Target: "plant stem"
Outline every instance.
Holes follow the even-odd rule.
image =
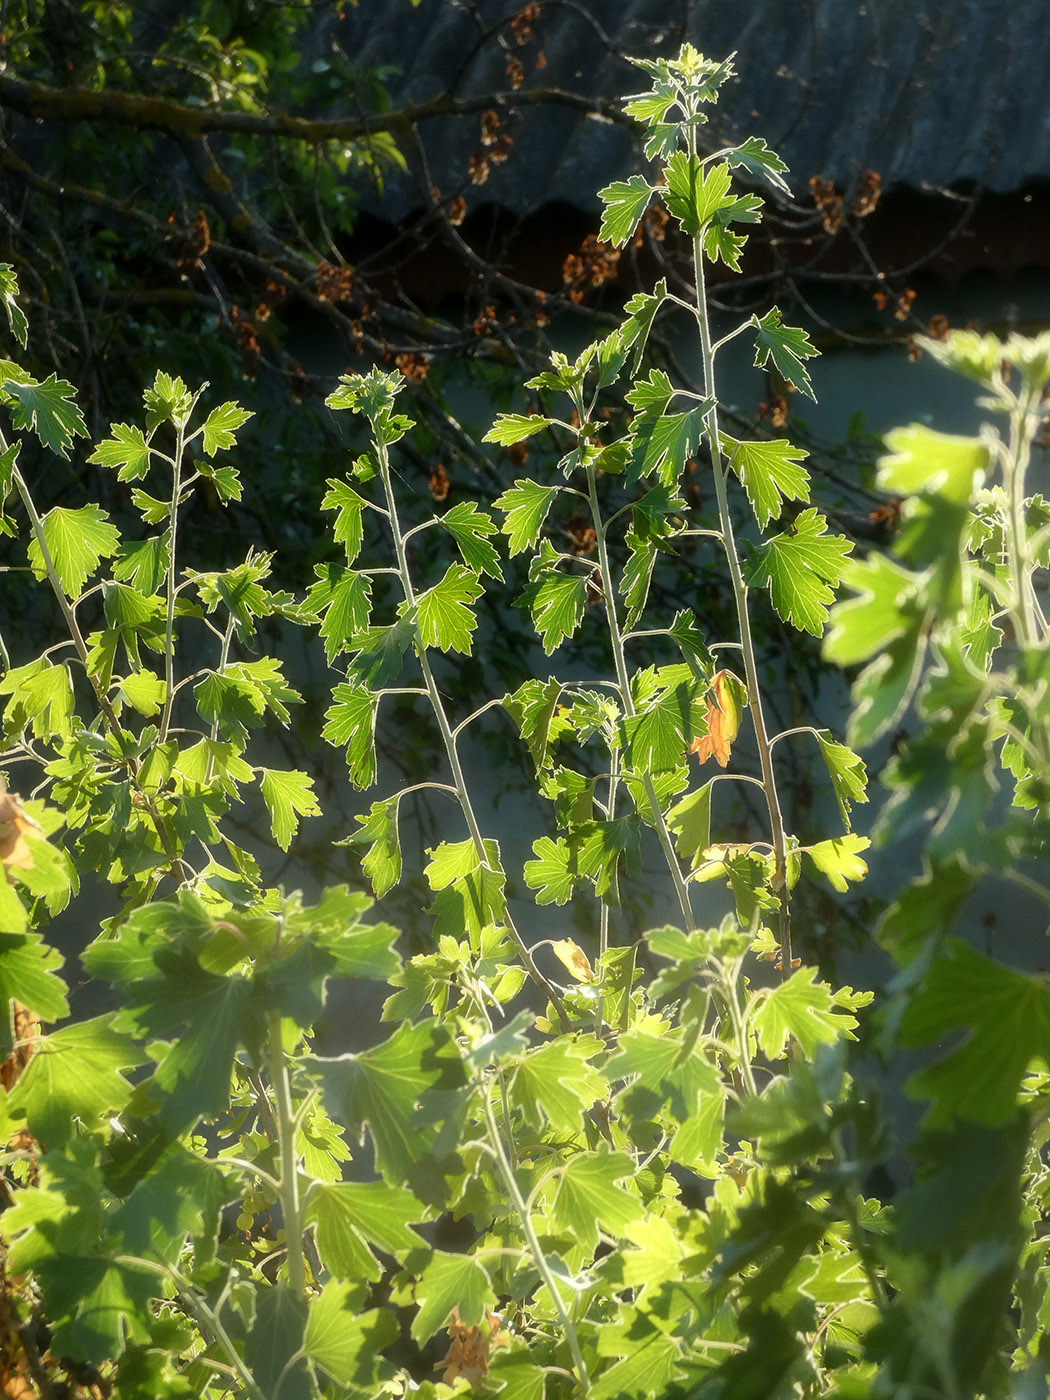
[[[529,1210],[521,1192],[502,1143],[487,1087],[483,1086],[482,1098],[489,1131],[489,1138],[499,1170],[511,1200],[518,1214],[527,1243],[537,1268],[549,1293],[565,1335],[572,1357],[581,1392],[586,1398],[590,1393],[589,1372],[582,1354],[574,1323],[563,1303],[554,1277],[535,1231]]]
[[[280,1012],[272,1010],[267,1012],[267,1047],[270,1077],[275,1099],[275,1117],[281,1166],[280,1193],[284,1223],[290,1288],[297,1297],[302,1297],[305,1291],[305,1260],[303,1248],[303,1228],[299,1194],[298,1165],[295,1149],[295,1120],[292,1108],[287,1062],[283,1048]]]
[[[267,1400],[255,1381],[218,1317],[217,1313],[210,1309],[190,1282],[170,1265],[161,1264],[136,1256],[119,1256],[115,1262],[143,1267],[168,1279],[174,1283],[180,1299],[206,1336],[210,1335],[226,1355],[231,1371],[235,1374],[251,1400]]]
[[[446,714],[442,698],[430,665],[425,643],[417,625],[415,629],[415,646],[426,688],[452,773],[454,786],[470,837],[483,867],[492,870],[487,848],[471,802],[453,731]],[[397,559],[399,575],[406,603],[411,609],[417,601],[412,583],[404,537],[400,528],[386,443],[376,440],[378,466],[386,498],[389,523]],[[555,1007],[564,1030],[570,1029],[570,1022],[559,994],[539,970],[526,943],[514,923],[509,909],[504,908],[503,918],[529,976]]]
[[[116,739],[121,743],[124,732],[107,694],[90,670],[88,663],[88,649],[73,608],[60,581],[46,538],[43,523],[25,481],[18,468],[12,470],[12,479],[27,512],[48,580],[62,612],[66,625],[100,709]],[[179,858],[167,823],[157,810],[152,794],[137,784],[139,765],[137,759],[128,757],[125,763],[152,821],[174,876],[182,883],[187,883],[187,873]],[[0,453],[8,448],[4,435],[0,432]]]
[[[1012,595],[1010,611],[1017,639],[1024,648],[1036,645],[1038,630],[1035,620],[1028,558],[1025,515],[1025,479],[1030,451],[1027,424],[1029,415],[1027,403],[1020,400],[1011,417],[1010,440],[1004,463],[1004,484],[1008,505],[1006,540]]]
[[[713,353],[707,307],[701,235],[693,236],[693,254],[696,294],[696,314],[700,328],[705,394],[713,403],[704,419],[709,446],[723,543],[732,585],[747,686],[770,825],[775,864],[774,885],[780,902],[779,937],[781,948],[781,969],[785,979],[790,978],[792,961],[789,892],[787,878],[787,843],[777,789],[768,732],[766,727],[745,583],[737,550],[729,504],[719,425]],[[695,131],[689,128],[690,153],[695,154]]]
[[[182,485],[181,470],[184,448],[184,420],[178,424],[175,452],[172,463],[173,481],[169,518],[169,557],[166,584],[165,671],[166,695],[158,735],[159,742],[163,743],[166,739],[171,719],[174,697],[174,616],[176,592],[176,562],[177,516]]]
[[[596,475],[593,465],[587,464],[588,495],[598,551],[610,640],[618,684],[625,715],[633,718],[635,710],[626,663],[623,640],[616,609],[614,584],[608,554],[606,530],[598,499]],[[643,787],[649,804],[654,826],[670,872],[687,931],[696,927],[688,886],[682,873],[651,776],[647,771],[642,775]]]

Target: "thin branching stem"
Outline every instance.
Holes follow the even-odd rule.
[[[707,306],[702,240],[699,233],[693,236],[693,254],[696,294],[696,314],[700,329],[705,395],[713,402],[704,419],[709,447],[722,537],[733,592],[749,699],[772,837],[775,864],[774,886],[780,902],[779,939],[781,946],[781,966],[785,979],[791,975],[792,960],[789,893],[787,874],[787,844],[765,718],[748,603],[748,592],[740,562],[729,503],[719,420],[714,357]],[[695,129],[689,127],[690,153],[695,155]]]
[[[454,786],[467,827],[482,867],[492,870],[489,853],[473,807],[458,751],[455,734],[452,729],[430,664],[426,645],[417,626],[415,630],[415,647],[426,689],[452,773]],[[376,453],[380,476],[387,502],[390,528],[406,605],[411,609],[416,605],[416,596],[411,577],[404,537],[401,532],[386,443],[377,436]],[[513,922],[509,909],[504,909],[503,918],[529,976],[555,1007],[563,1028],[568,1030],[570,1023],[560,995],[537,967],[528,946]]]

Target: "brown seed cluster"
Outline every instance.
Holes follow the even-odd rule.
[[[847,212],[857,218],[864,218],[873,213],[879,202],[882,193],[881,176],[877,171],[868,169],[861,174],[848,204],[837,190],[833,181],[818,175],[811,176],[809,182],[810,191],[826,231],[833,234],[840,227],[844,216]]]
[[[419,352],[413,351],[398,353],[395,358],[395,364],[397,368],[406,379],[419,383],[426,379],[429,372],[429,362],[425,355]]]
[[[202,209],[198,209],[196,216],[185,235],[184,240],[176,259],[177,266],[184,274],[198,269],[204,256],[208,252],[211,243],[210,230],[206,215]],[[169,217],[169,223],[176,223],[176,216],[173,212]]]
[[[596,288],[615,277],[618,269],[619,251],[610,244],[602,242],[594,234],[588,234],[577,252],[568,254],[562,265],[562,278],[570,300],[575,303],[582,302],[587,286]]]
[[[351,300],[354,285],[352,268],[345,264],[336,266],[323,260],[317,265],[317,296],[320,301],[335,303]]]

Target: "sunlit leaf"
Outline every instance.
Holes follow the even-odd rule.
[[[282,849],[286,851],[298,829],[300,816],[319,815],[321,810],[313,789],[313,781],[304,771],[283,771],[261,768],[260,789],[270,814],[272,835]]]
[[[86,579],[97,569],[101,558],[114,556],[120,543],[118,530],[111,524],[105,511],[93,504],[76,509],[53,507],[43,519],[44,538],[62,588],[71,599],[79,597]],[[46,569],[38,542],[34,536],[28,547],[30,563],[37,578],[44,578]]]
[[[852,543],[841,536],[827,534],[827,521],[813,507],[797,516],[790,529],[763,542],[754,552],[748,562],[748,581],[758,586],[768,586],[773,606],[784,620],[819,637],[827,620],[829,606],[834,600],[834,589],[842,578],[845,557],[852,551]]]

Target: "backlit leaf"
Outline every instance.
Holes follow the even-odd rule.
[[[465,565],[476,574],[486,573],[498,579],[503,579],[497,553],[487,537],[497,532],[497,527],[488,514],[478,509],[475,503],[471,501],[458,504],[440,518],[440,523],[454,538]]]
[[[367,817],[357,817],[362,826],[347,839],[349,843],[369,846],[362,859],[362,869],[371,882],[376,897],[380,898],[397,883],[401,875],[402,864],[398,826],[398,797],[374,802]]]
[[[544,487],[525,478],[516,482],[494,502],[494,508],[502,511],[507,515],[501,530],[508,536],[509,552],[512,556],[535,546],[553,498],[557,493],[557,487]]]
[[[132,1088],[121,1072],[142,1063],[144,1055],[129,1036],[113,1030],[114,1016],[108,1014],[64,1027],[38,1040],[32,1059],[10,1096],[9,1105],[12,1115],[25,1117],[30,1133],[49,1149],[63,1146],[74,1132],[74,1121],[79,1120],[90,1132],[100,1126],[100,1120],[125,1107]]]
[[[537,859],[525,862],[523,874],[526,885],[535,892],[536,902],[541,905],[552,903],[560,905],[565,903],[571,898],[574,886],[579,877],[576,866],[575,851],[561,838],[539,837],[532,847]]]
[[[551,420],[539,415],[500,414],[482,440],[503,445],[511,445],[530,437],[550,426]]]
[[[361,1313],[358,1302],[359,1292],[353,1284],[329,1282],[325,1284],[320,1294],[311,1300],[304,1342],[305,1354],[339,1386],[351,1388],[357,1394],[379,1395],[378,1354],[398,1338],[399,1330],[395,1314],[389,1308],[373,1308]]]
[[[795,388],[815,400],[810,379],[804,361],[819,353],[802,329],[784,326],[779,308],[773,307],[764,317],[753,316],[750,324],[758,330],[755,342],[755,365],[762,368],[771,359],[778,373]]]
[[[783,439],[748,442],[722,434],[723,451],[747,492],[760,527],[764,529],[780,512],[783,499],[806,500],[809,494],[809,474],[798,463],[806,456],[804,450]]]
[[[411,1328],[411,1336],[421,1344],[446,1326],[455,1309],[461,1321],[465,1326],[477,1326],[483,1319],[486,1305],[494,1300],[492,1284],[486,1271],[476,1258],[461,1254],[450,1254],[436,1249],[420,1276],[415,1289],[415,1295],[420,1306]]]
[[[832,1045],[842,1038],[856,1039],[852,1032],[858,1021],[847,1009],[842,1009],[841,993],[835,994],[825,982],[816,982],[817,970],[812,967],[801,967],[785,982],[779,984],[759,1000],[751,1016],[751,1021],[763,1053],[770,1059],[780,1058],[790,1037],[795,1037],[806,1057],[812,1057],[820,1044]]]
[[[521,1107],[528,1121],[535,1127],[541,1127],[545,1118],[555,1130],[575,1134],[582,1130],[584,1113],[597,1100],[607,1096],[608,1088],[605,1078],[586,1061],[599,1052],[602,1044],[590,1035],[551,1041],[527,1053],[519,1062],[515,1070],[510,1092],[512,1100]]]
[[[856,882],[864,879],[868,870],[867,864],[859,858],[858,852],[868,848],[871,844],[868,838],[856,835],[848,835],[835,839],[827,840],[805,848],[804,853],[818,870],[825,875],[832,887],[840,892],[846,892],[850,881]]]
[[[864,763],[851,749],[833,739],[829,730],[823,730],[816,734],[822,756],[827,767],[843,823],[847,831],[851,829],[850,812],[853,803],[863,803],[867,801],[867,775]]]
[[[1050,1064],[1050,990],[1040,976],[1017,971],[982,955],[954,938],[934,963],[906,1009],[899,1029],[904,1045],[930,1046],[952,1033],[949,1050],[928,1067],[913,1074],[906,1087],[911,1096],[932,1100],[925,1124],[940,1127],[958,1119],[994,1126],[1004,1125],[1015,1118],[1021,1081],[1033,1060]],[[961,1044],[953,1037],[959,1030],[965,1032]]]
[[[845,558],[854,546],[842,536],[827,535],[827,521],[812,507],[799,514],[790,529],[763,542],[752,554],[747,567],[748,581],[758,586],[768,586],[773,606],[784,620],[819,637],[827,620],[829,606],[834,600],[834,589],[842,577]]]
[[[636,1168],[633,1159],[625,1153],[604,1151],[582,1152],[570,1158],[561,1171],[551,1210],[553,1224],[590,1250],[597,1247],[599,1232],[618,1237],[630,1223],[639,1219],[644,1213],[641,1201],[618,1185],[620,1181],[634,1176]]]
[[[27,344],[28,326],[27,318],[15,299],[19,291],[17,276],[11,264],[0,262],[0,300],[3,304],[10,330],[24,350]]]
[[[88,436],[83,415],[75,400],[76,390],[72,384],[58,379],[53,372],[44,382],[11,378],[3,379],[0,390],[16,401],[10,408],[12,423],[16,430],[33,430],[44,447],[66,458],[76,436]]]
[[[352,564],[360,551],[363,538],[363,512],[366,502],[348,482],[328,479],[327,483],[328,489],[321,503],[322,510],[336,511],[336,519],[333,528],[333,536],[336,542],[344,545],[346,564]]]
[[[628,181],[613,182],[598,192],[604,206],[599,236],[599,240],[611,242],[615,247],[622,247],[630,240],[651,198],[653,191],[643,176],[634,174]]]
[[[109,468],[118,467],[118,480],[139,480],[147,474],[150,462],[149,445],[140,427],[115,422],[110,428],[112,437],[99,443],[95,450],[86,460],[90,463],[97,463]]]
[[[337,684],[333,691],[333,704],[326,712],[322,737],[331,744],[345,748],[351,783],[358,789],[366,789],[372,785],[376,776],[375,731],[377,698],[371,690],[351,679]]]
[[[120,543],[119,532],[109,521],[107,514],[95,504],[75,509],[55,507],[43,518],[43,531],[46,544],[63,590],[71,599],[79,597],[85,581],[97,568],[101,558],[114,556]],[[38,542],[35,537],[27,547],[30,563],[37,578],[45,578],[46,570]]]
[[[272,834],[282,850],[287,850],[299,826],[299,817],[319,815],[321,810],[313,790],[313,781],[304,771],[283,771],[261,768],[260,789],[270,814]]]
[[[471,608],[484,589],[474,571],[461,564],[451,564],[440,582],[417,596],[417,621],[424,645],[436,647],[444,652],[453,651],[468,654],[472,646],[472,635],[477,625],[477,618]]]
[[[213,457],[217,451],[228,449],[236,444],[236,431],[254,414],[231,401],[219,406],[212,410],[201,429],[203,450],[208,457]]]
[[[516,601],[514,606],[529,609],[535,626],[542,640],[545,653],[549,655],[568,637],[574,635],[582,620],[585,605],[588,577],[584,574],[571,574],[559,571],[550,571],[528,585]]]

